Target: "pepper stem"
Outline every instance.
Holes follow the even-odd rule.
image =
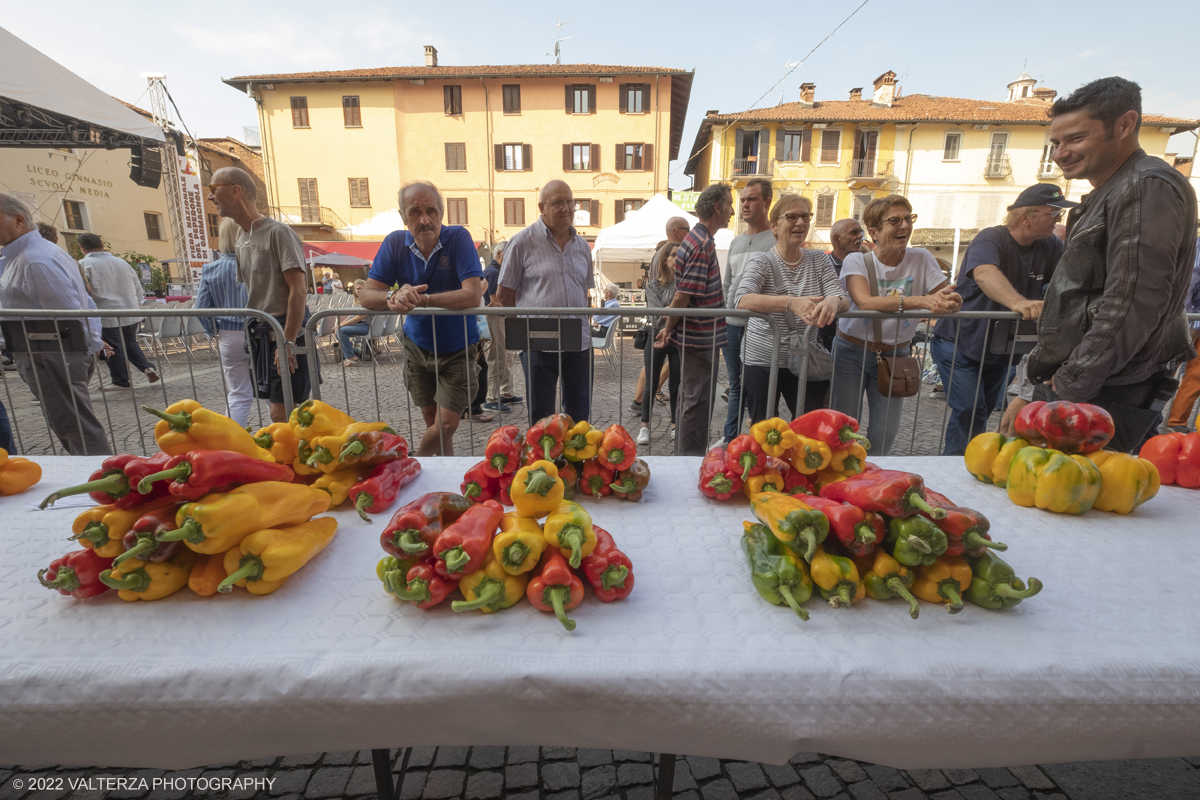
[[[264,433],[260,435],[252,437],[257,446],[263,449],[269,450],[274,444],[272,435],[269,433]]]
[[[311,399],[298,406],[295,412],[297,420],[304,427],[311,427],[314,417],[310,410],[313,402]]]
[[[907,503],[918,510],[925,512],[933,519],[941,519],[945,517],[946,513],[945,509],[935,507],[931,505],[919,494],[915,491],[911,491],[906,499]]]
[[[38,579],[42,586],[51,589],[70,591],[78,589],[81,585],[75,570],[70,567],[63,566],[57,569],[55,578],[49,582],[44,577],[48,570],[44,569],[38,571]]]
[[[129,493],[130,489],[127,477],[121,471],[115,471],[99,479],[82,484],[58,490],[45,498],[38,507],[43,510],[48,506],[52,506],[56,501],[64,497],[93,492],[103,492],[109,495],[114,499],[118,499]]]
[[[527,545],[519,541],[515,541],[503,550],[501,558],[502,565],[514,568],[520,567],[528,556],[530,549]]]
[[[373,520],[365,513],[365,509],[374,503],[374,497],[364,491],[360,491],[355,502],[355,509],[359,516],[365,521],[369,523]]]
[[[508,456],[501,453],[493,456],[490,460],[490,465],[498,472],[503,473],[508,461]]]
[[[342,449],[338,459],[339,463],[344,463],[348,457],[355,456],[360,456],[366,449],[365,444],[360,440],[356,440],[345,445]]]
[[[919,537],[911,534],[907,538],[908,545],[916,550],[926,554],[932,554],[932,549],[929,544]]]
[[[984,537],[977,532],[971,531],[963,537],[964,545],[969,549],[974,549],[982,547],[1002,552],[1008,550],[1008,545],[1001,542],[994,542]]]
[[[811,562],[818,543],[815,535],[813,531],[810,527],[806,527],[797,534],[795,541],[804,545],[804,552],[799,554],[808,562]]]
[[[162,480],[168,480],[186,482],[192,471],[192,465],[185,460],[172,468],[152,474],[141,480],[137,486],[137,491],[142,494],[148,494],[153,490],[153,483]]]
[[[578,450],[587,447],[587,442],[586,437],[582,434],[576,434],[571,439],[564,441],[564,449]]]
[[[178,529],[159,532],[154,535],[159,542],[170,541],[183,541],[197,543],[204,541],[206,537],[203,532],[202,527],[194,518],[187,517]]]
[[[465,553],[461,545],[442,552],[439,556],[444,560],[447,571],[452,573],[462,571],[470,561],[470,556]]]
[[[410,528],[396,535],[394,539],[395,546],[404,552],[410,554],[419,554],[424,552],[428,549],[429,545],[421,540],[419,531],[415,529]]]
[[[142,592],[149,588],[151,581],[149,574],[143,569],[139,569],[118,579],[112,577],[112,568],[101,572],[98,577],[100,581],[111,588],[122,590],[129,590],[137,592]]]
[[[329,449],[322,446],[319,446],[313,450],[313,455],[307,460],[306,465],[311,468],[315,468],[315,463],[326,464],[333,460],[333,454]]]
[[[629,571],[627,566],[622,565],[609,565],[601,575],[601,586],[602,590],[609,590],[615,588],[624,588],[624,583]]]
[[[1015,599],[1026,599],[1034,596],[1040,592],[1043,586],[1040,580],[1032,577],[1028,579],[1028,585],[1026,589],[1022,590],[1015,589],[1011,584],[997,584],[993,590],[998,596]]]
[[[808,612],[799,605],[791,591],[790,587],[784,584],[780,584],[778,591],[785,601],[791,608],[802,620],[807,621],[810,619]]]
[[[917,619],[919,615],[919,606],[915,597],[909,592],[907,588],[899,577],[891,577],[884,583],[891,591],[905,600],[910,606],[909,613],[912,619]]]
[[[478,496],[483,492],[478,482],[472,481],[467,484],[467,489],[463,492],[464,496],[471,498]]]
[[[535,494],[545,497],[554,486],[557,480],[541,467],[526,474],[525,488],[526,494]]]
[[[840,581],[831,593],[828,601],[832,608],[848,608],[852,605],[853,595],[852,590],[854,585],[847,581]]]
[[[750,471],[757,463],[757,456],[753,451],[748,451],[741,454],[739,460],[744,468],[741,478],[744,483],[747,479]]]
[[[718,494],[724,494],[729,493],[732,489],[732,481],[723,473],[719,473],[708,482],[708,487],[713,489]]]
[[[618,483],[613,483],[609,484],[610,488],[616,493],[629,494],[636,490],[636,483],[631,479],[626,479]]]
[[[839,438],[844,442],[856,440],[862,445],[865,450],[870,450],[871,446],[870,442],[867,437],[859,433],[852,431],[848,426],[844,426],[841,431]]]
[[[855,456],[849,455],[842,460],[842,472],[854,472],[856,475],[862,472],[861,460]]]
[[[146,536],[141,538],[136,545],[114,558],[112,564],[115,568],[125,561],[132,558],[139,558],[144,554],[152,554],[157,548],[159,543],[151,537]]]
[[[855,526],[855,541],[864,544],[869,544],[876,541],[877,537],[870,523],[863,521]]]
[[[503,585],[499,582],[491,582],[479,592],[475,600],[452,601],[451,606],[452,611],[459,612],[483,608],[489,606],[501,597]]]
[[[952,614],[957,614],[963,609],[963,603],[959,593],[957,583],[952,581],[946,581],[939,585],[938,590],[941,595],[948,600],[946,607],[948,612]]]
[[[571,554],[568,560],[571,568],[579,568],[582,558],[582,548],[585,538],[584,532],[580,526],[571,524],[560,530],[558,536],[559,546],[570,548]]]
[[[263,562],[257,555],[246,555],[240,560],[238,569],[226,577],[218,586],[218,593],[230,593],[239,580],[255,581],[261,579],[264,568]]]
[[[568,586],[560,585],[547,588],[544,594],[544,600],[549,599],[556,616],[567,631],[574,631],[576,627],[576,623],[567,617],[564,605],[566,601],[570,596],[570,590]]]
[[[148,413],[168,422],[170,429],[181,432],[186,432],[192,426],[192,419],[191,414],[185,411],[175,414],[162,411],[144,405],[140,407],[144,412]]]
[[[556,442],[555,438],[548,434],[543,434],[539,440],[539,445],[543,450],[545,460],[550,461],[551,459],[550,453]]]
[[[607,458],[608,463],[614,466],[623,462],[625,455],[622,449],[614,448],[608,453]]]
[[[69,538],[73,540],[86,540],[91,542],[94,547],[101,547],[108,539],[108,527],[101,522],[97,521],[89,522],[82,532],[75,534]]]
[[[805,467],[812,469],[819,469],[824,459],[819,452],[814,452],[806,447],[805,450]]]

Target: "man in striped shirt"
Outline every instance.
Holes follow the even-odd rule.
[[[676,455],[704,455],[707,449],[709,424],[715,397],[719,359],[717,355],[726,340],[725,319],[716,317],[666,317],[665,325],[656,338],[654,345],[658,349],[670,345],[681,348],[681,383],[682,399],[678,416]],[[712,309],[725,307],[722,280],[714,239],[716,231],[727,227],[733,212],[731,191],[728,186],[714,184],[705,189],[696,202],[695,212],[699,220],[680,246],[676,255],[677,288],[670,307]]]

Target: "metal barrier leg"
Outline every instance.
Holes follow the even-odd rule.
[[[676,754],[660,753],[658,757],[658,772],[656,777],[654,794],[655,800],[670,800],[672,796],[676,758]]]
[[[372,759],[377,789],[378,800],[399,800],[401,794],[411,752],[411,748],[404,748],[399,773],[394,784],[392,778],[392,768],[391,751],[387,749],[372,749]]]

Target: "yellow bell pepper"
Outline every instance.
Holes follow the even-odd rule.
[[[395,432],[386,423],[382,422],[351,423],[341,429],[330,434],[314,437],[307,440],[312,453],[306,461],[307,466],[323,473],[330,473],[344,466],[339,462],[338,457],[352,435],[377,431]]]
[[[1083,455],[1068,455],[1056,450],[1029,446],[1019,450],[1013,458],[1009,469],[1006,490],[1011,501],[1022,507],[1036,507],[1058,513],[1080,515],[1091,509],[1099,494],[1101,486],[1101,474],[1095,464]]]
[[[124,601],[152,601],[166,597],[183,588],[187,583],[198,557],[196,553],[186,548],[179,548],[168,560],[160,562],[147,562],[136,559],[129,559],[118,567],[100,573],[100,580],[107,585],[118,590],[118,596]]]
[[[776,492],[763,492],[751,501],[751,511],[761,523],[767,526],[773,535],[787,548],[801,555],[805,560],[812,561],[817,546],[826,539],[829,529],[829,521],[825,515],[796,497]]]
[[[78,515],[72,525],[73,535],[71,539],[78,540],[83,547],[95,550],[97,555],[107,558],[113,558],[125,552],[126,548],[122,540],[137,520],[146,512],[146,508],[120,510],[111,505],[100,505],[87,510]]]
[[[229,593],[235,585],[247,588],[250,593],[260,595],[271,593],[281,586],[296,572],[324,549],[336,534],[337,522],[333,517],[320,517],[289,527],[262,529],[250,534],[241,540],[240,545],[229,550],[224,557],[224,567],[228,575],[219,585],[218,592]]]
[[[489,553],[483,567],[475,572],[462,577],[458,584],[458,588],[466,599],[462,601],[453,601],[451,605],[452,611],[459,612],[477,609],[486,614],[509,608],[518,602],[525,596],[528,583],[530,578],[528,574],[512,574],[505,569],[493,553]]]
[[[295,458],[292,463],[293,471],[299,476],[308,476],[319,474],[317,470],[307,466],[306,461],[313,456],[313,452],[308,440],[297,439],[297,453]]]
[[[797,443],[797,436],[785,421],[780,418],[777,417],[761,421],[751,427],[750,434],[761,447],[764,453],[769,456],[782,457],[795,447]]]
[[[529,572],[536,567],[548,543],[537,520],[519,516],[516,512],[507,512],[501,517],[499,531],[493,539],[492,552],[497,562],[505,572],[511,575],[517,575]]]
[[[566,501],[559,505],[547,518],[544,524],[543,535],[550,546],[559,548],[560,553],[565,557],[572,568],[579,568],[582,558],[591,554],[596,547],[597,539],[590,515],[583,507],[573,501]]]
[[[773,469],[768,469],[758,475],[748,477],[743,484],[743,491],[747,498],[753,501],[758,494],[765,492],[784,492],[784,479],[778,471]]]
[[[288,422],[280,422],[271,424],[256,431],[253,437],[257,445],[270,453],[276,462],[286,464],[296,460],[300,439]]]
[[[295,408],[290,416],[289,421],[295,431],[297,438],[309,440],[316,437],[333,434],[349,425],[354,424],[355,420],[349,415],[321,401],[309,399]]]
[[[921,599],[934,603],[944,603],[950,614],[959,613],[963,607],[962,595],[970,586],[973,576],[971,566],[963,557],[941,555],[933,563],[921,567],[918,575],[911,587],[912,594]]]
[[[21,493],[41,481],[42,471],[40,465],[27,459],[18,457],[10,458],[6,450],[0,447],[0,495],[6,496]]]
[[[848,558],[827,553],[823,547],[818,546],[810,562],[811,576],[821,595],[835,608],[850,607],[854,601],[862,599],[866,594],[865,586],[859,575],[856,565]]]
[[[1008,438],[999,433],[981,433],[970,441],[965,451],[964,457],[967,471],[979,481],[997,486],[1002,488],[1006,487],[1008,475],[1012,460],[1018,451],[1030,445],[1023,439],[1018,437]]]
[[[356,467],[350,467],[323,474],[310,485],[316,488],[328,492],[330,496],[329,508],[335,508],[343,503],[347,499],[350,488],[360,480],[359,471]]]
[[[205,408],[195,400],[185,399],[172,404],[164,412],[144,405],[141,409],[161,419],[155,426],[154,435],[161,450],[171,455],[181,455],[197,450],[227,450],[263,460],[274,462],[274,456],[259,446],[249,432],[228,417]]]
[[[837,472],[830,469],[825,469],[814,474],[812,480],[816,487],[818,493],[826,486],[830,484],[842,481],[849,477],[850,473]]]
[[[209,554],[227,551],[255,531],[299,524],[328,509],[331,497],[328,492],[308,485],[277,482],[261,482],[241,486],[225,494],[214,493],[181,507],[176,518],[177,530],[159,533],[155,537],[160,541],[182,540],[188,548],[199,553]]]
[[[224,564],[225,552],[207,555],[200,555],[190,573],[187,583],[188,588],[196,594],[202,597],[209,597],[218,593],[220,583],[228,576]],[[236,550],[236,546],[230,550]]]
[[[834,450],[827,466],[823,468],[843,475],[860,474],[863,470],[863,466],[867,458],[866,450],[856,442],[852,442],[844,449]]]
[[[564,436],[564,446],[563,455],[568,461],[579,462],[595,457],[598,451],[599,445],[604,435],[603,431],[594,428],[586,420],[578,423],[568,430]]]
[[[515,474],[510,490],[510,496],[518,516],[537,519],[555,511],[563,501],[565,485],[558,475],[557,467],[550,461],[538,460],[518,470]]]
[[[790,458],[793,468],[806,476],[829,467],[832,459],[832,451],[829,445],[820,441],[799,435],[795,435],[796,442],[790,453]]]
[[[1101,450],[1086,455],[1098,467],[1101,478],[1101,487],[1094,504],[1096,510],[1127,514],[1157,494],[1160,487],[1160,475],[1154,464],[1148,460],[1128,454]]]

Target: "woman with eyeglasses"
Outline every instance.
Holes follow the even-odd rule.
[[[933,255],[924,249],[907,247],[917,218],[905,196],[894,195],[873,200],[863,211],[863,223],[876,246],[872,254],[878,287],[873,297],[864,253],[850,253],[843,263],[841,279],[851,299],[851,310],[878,311],[891,314],[922,309],[934,313],[955,313],[961,308],[962,299],[951,287]],[[865,392],[869,416],[866,434],[872,446],[869,452],[876,456],[888,455],[900,429],[904,398],[886,397],[878,391],[879,358],[890,356],[909,356],[918,320],[887,319],[880,322],[881,340],[876,335],[872,319],[841,319],[833,350],[834,370],[831,403],[832,408],[860,419]]]
[[[812,217],[810,201],[798,194],[784,194],[777,200],[768,217],[777,243],[772,249],[754,255],[747,263],[735,296],[735,306],[740,309],[771,314],[783,339],[776,358],[772,362],[772,344],[775,336],[769,323],[761,317],[748,318],[742,346],[742,400],[753,423],[778,415],[778,398],[782,395],[793,417],[804,411],[825,407],[830,385],[828,378],[806,381],[802,410],[798,407],[800,391],[799,376],[789,369],[789,342],[797,336],[811,352],[818,347],[817,329],[832,322],[837,314],[849,308],[846,294],[826,253],[804,248]],[[776,397],[767,396],[772,369],[777,373]]]

